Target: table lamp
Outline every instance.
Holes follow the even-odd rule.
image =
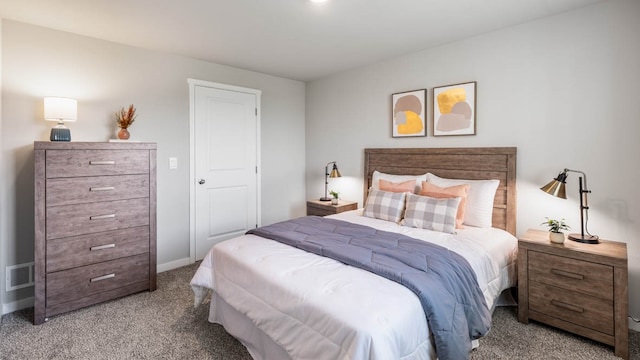
[[[318,200],[323,201],[331,201],[331,199],[328,195],[328,177],[332,178],[341,177],[341,175],[338,169],[335,161],[333,161],[328,163],[325,167],[325,195]],[[328,171],[329,167],[332,163],[333,165],[331,172]]]
[[[541,190],[549,194],[563,199],[567,199],[565,188],[566,180],[568,172],[574,172],[582,174],[579,178],[580,209],[581,229],[581,234],[569,234],[568,239],[582,243],[595,244],[599,243],[599,237],[596,235],[591,235],[588,231],[587,227],[588,219],[588,213],[589,207],[588,205],[587,194],[592,192],[587,189],[587,178],[585,173],[581,171],[566,169],[545,186],[541,187]]]
[[[64,121],[72,122],[77,120],[77,100],[75,99],[58,97],[44,97],[44,119],[50,121],[55,121],[59,124],[51,129],[50,137],[50,141],[71,141],[70,130],[64,126]]]

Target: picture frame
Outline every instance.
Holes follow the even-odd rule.
[[[476,91],[477,83],[473,81],[464,83],[442,86],[433,88],[433,136],[475,135],[477,122],[476,111]]]
[[[427,89],[419,89],[415,90],[392,94],[392,117],[391,121],[392,133],[392,137],[396,138],[407,137],[416,137],[427,136],[426,121],[426,95]]]

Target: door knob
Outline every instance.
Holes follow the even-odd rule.
[[[205,180],[204,179],[200,179],[198,182],[200,185],[205,184]]]

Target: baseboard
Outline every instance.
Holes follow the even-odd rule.
[[[177,260],[157,265],[157,272],[159,273],[175,269],[181,267],[186,266],[190,264],[190,260],[188,256],[187,258],[184,258]]]
[[[1,309],[1,313],[2,315],[10,313],[21,310],[27,308],[33,307],[35,298],[34,297],[31,297],[23,299],[14,302],[3,304],[2,303]]]
[[[630,329],[635,331],[640,332],[640,323],[638,323],[630,319],[629,320],[629,327]]]

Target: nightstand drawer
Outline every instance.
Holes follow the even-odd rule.
[[[528,269],[530,281],[534,281],[582,293],[609,300],[613,300],[613,267],[605,265],[553,255],[543,253],[534,251],[529,251]]]
[[[49,179],[46,184],[46,196],[47,206],[55,206],[116,200],[149,197],[149,176],[144,174],[138,175],[104,176]]]
[[[47,208],[46,238],[49,240],[64,237],[128,228],[140,226],[149,225],[149,198],[136,199],[84,204],[57,206]]]
[[[111,231],[95,234],[85,235],[51,240],[47,241],[47,247],[46,272],[49,273],[115,259],[149,252],[149,226],[145,226],[121,230]]]
[[[98,293],[115,289],[121,287],[139,282],[149,282],[149,254],[143,254],[96,264],[48,274],[46,279],[47,287],[47,307],[85,297]]]
[[[328,209],[316,207],[308,207],[307,210],[307,215],[310,216],[325,216],[329,215],[336,214],[336,212],[337,211]]]
[[[46,154],[46,178],[112,175],[137,174],[145,174],[149,173],[149,152],[145,150],[48,150]]]
[[[590,296],[560,288],[531,281],[529,284],[529,310],[534,311],[595,330],[610,335],[614,334],[613,302],[601,298]]]

